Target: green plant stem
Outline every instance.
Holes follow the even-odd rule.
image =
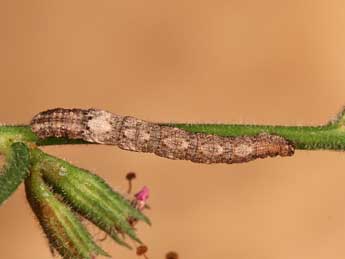
[[[291,141],[295,145],[296,149],[300,149],[315,150],[319,149],[338,150],[345,150],[345,115],[343,111],[335,121],[321,126],[282,126],[260,125],[223,124],[198,124],[176,123],[159,123],[162,125],[181,128],[187,131],[218,135],[221,136],[250,136],[259,134],[264,132],[281,136]],[[82,140],[77,140],[62,138],[55,138],[39,139],[31,130],[30,126],[22,125],[16,126],[0,126],[0,151],[6,152],[10,144],[17,141],[34,143],[38,146],[74,144],[93,144]]]
[[[31,130],[30,126],[24,125],[14,125],[10,126],[0,126],[0,152],[6,152],[11,143],[16,142],[20,142],[33,143],[39,146],[57,145],[72,144],[94,144],[81,140],[75,139],[57,138],[53,138],[39,139]]]
[[[259,134],[264,132],[281,136],[291,141],[296,147],[296,149],[301,149],[314,150],[318,149],[341,150],[345,150],[345,130],[332,124],[321,126],[280,126],[258,125],[237,125],[215,124],[168,124],[166,125],[177,127],[191,132],[195,132],[219,135],[220,136],[241,136],[245,135],[250,136]]]

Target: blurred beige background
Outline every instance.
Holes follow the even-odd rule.
[[[254,123],[267,124],[320,124],[333,117],[345,102],[345,2],[340,0],[328,1],[317,0],[309,1],[253,1],[239,0],[217,1],[168,1],[146,0],[122,1],[39,1],[1,0],[0,8],[0,122],[9,124],[27,123],[34,114],[48,108],[61,107],[102,108],[117,113],[154,121]],[[200,258],[235,259],[336,259],[345,257],[345,157],[343,153],[320,151],[310,152],[298,151],[294,157],[262,160],[240,165],[201,165],[183,161],[173,161],[152,155],[127,152],[114,147],[92,146],[45,147],[46,152],[63,157],[76,164],[94,171],[120,190],[126,190],[125,174],[132,170],[137,172],[136,189],[144,185],[150,186],[153,227],[139,226],[140,235],[149,247],[149,258],[154,259],[164,258],[165,253],[171,250],[177,251],[183,259]],[[0,210],[0,257],[10,259],[46,259],[51,258],[45,239],[27,204],[22,187]],[[135,252],[124,249],[107,240],[101,244],[116,258],[137,258]],[[100,234],[95,229],[93,233],[98,238]]]

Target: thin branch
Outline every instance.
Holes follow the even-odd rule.
[[[290,141],[294,144],[296,149],[309,150],[316,150],[320,149],[333,150],[345,150],[345,131],[337,125],[333,124],[329,124],[322,126],[280,126],[262,125],[218,124],[184,124],[163,124],[175,127],[180,128],[190,132],[200,132],[208,134],[214,134],[220,136],[254,136],[261,133],[266,133],[280,136]]]
[[[220,124],[205,124],[183,123],[149,123],[149,127],[164,127],[177,128],[192,133],[200,133],[217,136],[224,137],[255,136],[262,133],[277,135],[291,142],[296,149],[313,150],[321,149],[332,150],[345,150],[345,116],[343,110],[334,121],[320,126],[284,126],[262,125]],[[118,137],[120,133],[118,128],[113,128],[112,131],[103,136],[104,140],[113,138],[113,143],[108,143],[100,141],[95,141],[92,139],[77,135],[72,138],[69,136],[49,136],[42,138],[38,137],[32,130],[32,125],[14,125],[10,126],[0,126],[0,152],[5,152],[11,143],[19,141],[36,144],[38,146],[77,144],[117,144],[118,139],[114,139],[114,135]],[[121,125],[125,123],[125,120],[135,122],[134,129],[139,130],[137,127],[143,128],[142,124],[147,122],[127,116],[122,116],[114,115],[105,111],[99,110],[85,110],[73,109],[73,111],[83,111],[85,116],[91,111],[97,111],[101,113],[109,115],[112,124],[116,124],[115,122],[121,121]],[[145,150],[137,149],[133,151],[146,152]],[[86,132],[90,132],[90,128],[86,125]],[[98,116],[93,115],[93,119]],[[120,148],[127,149],[131,148],[124,148],[120,146]],[[59,109],[65,111],[67,109]],[[127,131],[129,129],[127,124]]]
[[[317,149],[340,150],[345,150],[345,114],[343,109],[334,121],[321,126],[284,126],[262,125],[230,124],[208,124],[186,123],[150,123],[155,125],[173,127],[179,128],[189,132],[210,134],[218,136],[234,137],[239,136],[254,136],[263,133],[278,135],[290,141],[294,144],[296,149],[313,150]],[[0,151],[2,146],[4,146],[4,141],[9,139],[17,141],[21,141],[34,143],[39,146],[74,144],[95,144],[95,142],[81,139],[77,139],[65,137],[54,137],[39,138],[31,129],[31,125],[13,125],[11,126],[0,126]],[[121,118],[133,118],[127,116]]]

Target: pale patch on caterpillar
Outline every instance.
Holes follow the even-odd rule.
[[[96,109],[68,109],[58,108],[39,113],[31,120],[31,128],[40,138],[55,137],[65,137],[71,139],[81,139],[93,143],[115,145],[122,149],[138,152],[149,152],[165,158],[187,160],[194,162],[210,164],[211,163],[238,163],[245,162],[260,158],[279,156],[290,156],[294,154],[294,147],[291,142],[279,136],[263,133],[256,136],[226,137],[202,133],[193,133],[178,128],[160,125],[155,123],[145,121],[129,116],[122,116],[113,114],[107,111]]]

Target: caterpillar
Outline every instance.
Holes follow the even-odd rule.
[[[247,162],[259,158],[279,156],[290,156],[294,154],[294,145],[289,141],[279,136],[266,133],[262,133],[255,136],[250,136],[228,137],[202,133],[194,133],[174,127],[166,126],[142,120],[129,116],[124,116],[113,114],[107,111],[98,109],[69,109],[57,108],[42,112],[34,116],[30,124],[33,132],[40,138],[56,137],[58,138],[62,137],[72,139],[81,139],[88,142],[103,144],[115,145],[121,149],[138,152],[144,152],[153,153],[159,156],[171,159],[188,160],[193,162],[210,164],[213,163],[238,163]]]

